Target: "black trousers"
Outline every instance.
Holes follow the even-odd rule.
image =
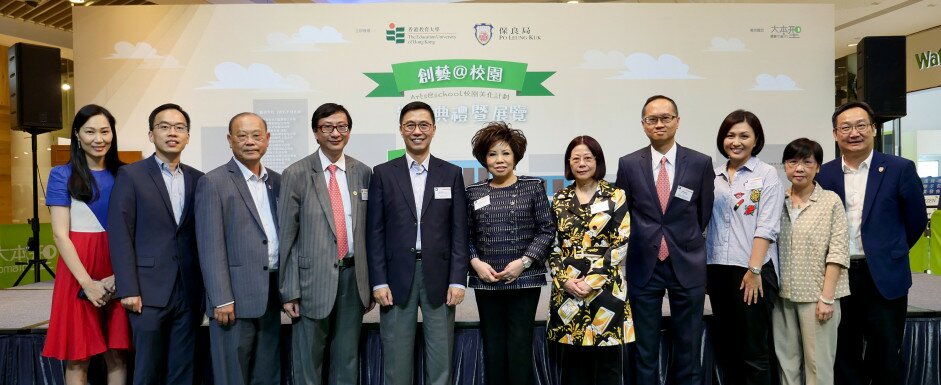
[[[762,287],[764,294],[756,304],[744,304],[744,289],[740,289],[742,279],[748,271],[745,267],[721,265],[708,265],[707,270],[707,288],[713,312],[713,319],[710,330],[713,334],[713,346],[723,385],[767,385],[772,384],[772,361],[773,349],[770,344],[771,323],[770,310],[777,296],[777,283],[773,265],[769,262],[762,269]]]
[[[595,346],[589,347],[558,344],[561,355],[561,385],[621,385],[623,376],[623,345],[599,347]]]
[[[187,298],[182,282],[182,277],[178,273],[168,304],[164,307],[143,306],[141,313],[128,312],[135,351],[135,360],[133,372],[133,385],[193,385],[195,355],[196,333],[202,319],[202,313],[192,307]]]
[[[503,290],[475,290],[480,320],[480,325],[483,343],[486,385],[529,385],[534,383],[533,333],[535,316],[540,294],[540,287],[523,289]]]
[[[890,385],[905,384],[906,374],[903,368],[901,352],[907,309],[907,296],[890,300],[883,297],[875,286],[865,260],[852,260],[849,272],[849,283],[851,295],[841,298],[842,319],[838,332],[838,339],[834,371],[835,383],[839,385]]]

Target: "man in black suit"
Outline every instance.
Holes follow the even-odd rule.
[[[701,384],[700,346],[705,293],[706,257],[704,232],[711,217],[714,194],[714,174],[710,157],[675,143],[675,136],[680,120],[675,102],[666,96],[656,95],[647,100],[642,110],[642,124],[651,144],[619,159],[616,186],[626,191],[631,218],[631,230],[627,262],[628,290],[635,328],[638,353],[637,384],[659,384],[658,367],[663,295],[668,292],[673,334],[673,349],[676,383],[682,385]]]
[[[400,132],[406,144],[406,155],[375,167],[368,194],[367,219],[367,242],[370,283],[375,301],[381,305],[380,328],[383,352],[383,377],[386,385],[412,384],[413,356],[418,307],[422,310],[425,347],[425,384],[449,385],[453,341],[454,307],[463,300],[468,264],[466,201],[461,168],[430,155],[430,144],[435,132],[434,114],[430,106],[422,102],[412,102],[403,107],[400,116]]]
[[[204,292],[197,252],[193,203],[196,185],[203,173],[179,162],[181,154],[189,139],[190,117],[179,105],[165,104],[156,108],[149,116],[149,137],[155,148],[155,155],[119,168],[111,196],[108,215],[108,235],[116,288],[116,295],[129,314],[135,351],[134,384],[192,384],[196,331],[202,318]]]

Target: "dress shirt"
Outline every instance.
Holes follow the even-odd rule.
[[[845,194],[846,204],[846,214],[848,223],[849,237],[849,253],[852,259],[863,259],[865,255],[861,236],[862,216],[869,170],[873,157],[872,150],[867,157],[856,169],[851,168],[842,158],[842,169],[844,173]]]
[[[737,169],[731,183],[725,164],[715,168],[715,197],[712,217],[707,229],[707,263],[712,264],[748,267],[751,259],[754,238],[765,238],[773,243],[777,241],[780,225],[780,219],[783,209],[783,189],[775,168],[753,156]],[[770,245],[761,265],[771,261],[778,267],[777,255],[778,251],[776,245]]]
[[[651,156],[651,161],[653,173],[653,180],[656,185],[657,176],[658,176],[661,159],[666,156],[667,160],[666,165],[669,182],[671,187],[673,186],[675,171],[677,149],[677,145],[674,143],[671,148],[667,153],[663,154],[659,152],[652,146],[650,146]]]
[[[268,174],[266,169],[261,164],[261,177],[257,176],[240,162],[235,160],[244,177],[253,200],[256,209],[261,219],[265,234],[268,241],[267,246],[268,249],[269,271],[276,271],[279,266],[278,249],[279,251],[279,240],[276,229],[272,210],[268,194],[269,190],[267,184]]]
[[[160,170],[167,189],[176,223],[179,225],[182,217],[182,212],[185,202],[185,180],[182,169],[179,163],[174,171],[170,170],[167,163],[162,160],[158,156],[154,156]]]
[[[430,155],[425,157],[424,162],[418,163],[410,154],[406,153],[405,158],[408,167],[416,210],[417,222],[417,230],[415,250],[421,252],[421,226],[422,206],[430,159]]]
[[[347,256],[354,255],[353,235],[352,228],[353,223],[350,196],[345,169],[345,155],[341,155],[336,163],[332,163],[324,154],[322,151],[318,151],[326,184],[329,190],[330,180],[330,173],[328,169],[329,165],[335,164],[337,168],[335,173],[342,201],[345,219],[345,230],[347,234],[348,252]]]
[[[837,282],[834,298],[840,298],[850,294],[847,268],[850,264],[847,245],[847,223],[842,202],[838,195],[817,185],[803,208],[793,208],[790,199],[785,200],[784,206],[788,209],[790,215],[782,216],[779,249],[781,266],[780,271],[780,297],[793,302],[817,302],[822,292],[827,263],[834,263],[844,268]],[[785,196],[789,199],[790,191],[785,191]]]

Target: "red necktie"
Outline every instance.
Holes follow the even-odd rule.
[[[337,259],[343,259],[348,252],[348,242],[346,230],[345,213],[340,191],[336,177],[337,166],[331,163],[327,168],[330,173],[330,177],[328,189],[335,223],[335,230],[337,241]]]
[[[667,158],[663,157],[660,162],[660,166],[656,182],[656,188],[662,212],[665,214],[670,191],[670,185],[666,167]],[[665,238],[665,236],[662,236],[658,255],[658,259],[663,262],[668,256],[669,252]]]

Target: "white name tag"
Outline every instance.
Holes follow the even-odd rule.
[[[474,210],[478,210],[489,205],[490,205],[490,199],[489,195],[488,195],[474,201]]]
[[[598,214],[596,213],[607,211],[609,207],[608,201],[607,200],[603,200],[595,203],[590,206],[591,214]]]
[[[435,187],[434,190],[434,199],[451,199],[452,197],[451,188],[449,187]]]
[[[368,189],[364,189],[366,188],[362,189],[361,189],[360,193],[362,202],[363,201],[368,201]]]
[[[746,180],[745,186],[744,184],[745,189],[757,189],[762,187],[763,183],[762,179],[760,178],[754,178],[747,181]]]
[[[677,189],[676,194],[675,196],[680,199],[687,201],[687,202],[691,200],[693,194],[693,190],[687,188],[682,186],[678,186]]]

